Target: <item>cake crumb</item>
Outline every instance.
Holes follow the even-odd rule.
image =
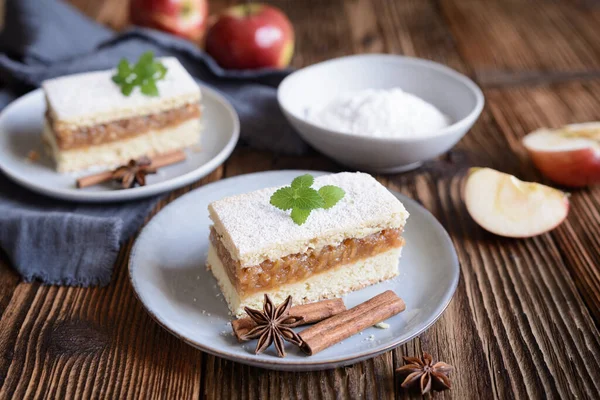
[[[27,160],[31,161],[32,162],[36,162],[38,161],[40,157],[39,153],[35,150],[30,150],[27,156]]]
[[[376,338],[375,337],[374,335],[369,335],[366,339],[366,340],[371,341],[372,341]]]
[[[387,329],[391,326],[387,323],[383,322],[380,322],[376,324],[373,326],[380,329]]]

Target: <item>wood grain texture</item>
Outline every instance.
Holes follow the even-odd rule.
[[[527,167],[522,170],[523,178],[553,184],[547,181],[532,168],[520,141],[524,135],[540,126],[557,127],[570,123],[600,120],[600,80],[593,81],[575,82],[529,88],[513,88],[509,90],[490,90],[487,94],[489,105],[511,147],[510,151],[515,155],[515,160]],[[570,274],[597,324],[600,324],[600,250],[599,243],[600,227],[597,222],[600,208],[600,190],[596,187],[585,189],[575,190],[570,194],[571,210],[568,220],[551,234],[558,245],[557,250],[563,260],[569,267],[565,272]]]
[[[338,56],[362,52],[387,52],[434,59],[473,77],[486,88],[486,109],[470,133],[449,153],[407,174],[376,177],[384,184],[424,204],[448,230],[457,249],[462,273],[455,297],[439,321],[419,337],[390,352],[346,368],[306,373],[277,372],[248,367],[199,352],[167,333],[147,315],[131,290],[126,269],[132,240],[123,245],[111,284],[105,288],[83,289],[23,284],[0,255],[0,399],[9,398],[337,399],[422,398],[418,394],[401,389],[393,370],[403,364],[402,356],[426,352],[455,366],[452,391],[433,394],[434,398],[463,399],[600,398],[600,189],[596,187],[573,192],[570,218],[552,233],[525,240],[502,239],[484,231],[469,218],[461,196],[466,171],[472,166],[488,166],[531,180],[546,182],[532,166],[519,140],[534,128],[600,119],[600,6],[596,0],[347,0],[269,0],[287,13],[296,27],[297,45],[293,65],[298,67]],[[246,173],[276,169],[310,169],[337,172],[345,168],[314,152],[300,158],[238,148],[224,165],[202,181],[171,193],[154,211],[186,192],[209,181]],[[92,18],[120,30],[127,25],[127,2],[115,0],[70,0]],[[235,0],[211,0],[211,10],[218,11]]]
[[[591,7],[591,2],[537,0],[525,1],[516,0],[490,1],[468,0],[439,0],[439,5],[448,24],[459,45],[459,51],[467,63],[473,67],[477,74],[478,80],[484,85],[501,85],[544,80],[566,80],[572,78],[591,76],[600,76],[600,43],[597,39],[600,35],[600,8]]]

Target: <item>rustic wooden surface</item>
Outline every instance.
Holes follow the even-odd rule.
[[[461,263],[461,278],[455,297],[441,319],[423,335],[391,352],[350,367],[311,373],[280,373],[248,367],[204,354],[182,343],[152,321],[133,294],[125,269],[133,239],[124,244],[109,287],[88,289],[22,284],[5,259],[0,268],[0,398],[209,398],[213,399],[348,398],[404,398],[420,396],[403,392],[393,370],[402,364],[402,356],[419,354],[422,349],[455,366],[452,391],[433,395],[437,398],[473,399],[544,398],[600,398],[600,187],[574,191],[569,219],[553,232],[528,240],[501,239],[482,230],[468,217],[460,195],[466,169],[471,166],[490,166],[529,180],[545,181],[529,162],[519,138],[539,126],[600,119],[600,0],[282,0],[274,2],[286,11],[296,27],[297,51],[292,64],[299,67],[337,56],[362,52],[388,52],[423,57],[442,62],[471,76],[484,88],[487,105],[477,125],[450,153],[416,171],[402,175],[380,176],[381,181],[421,202],[442,222],[453,238]],[[238,174],[270,169],[307,168],[337,171],[344,169],[316,153],[300,158],[238,149],[226,163],[202,181],[173,193],[156,211],[176,197],[207,182]],[[127,24],[126,7],[123,0],[71,0],[81,11],[118,30]],[[217,10],[235,1],[212,1],[212,9]]]

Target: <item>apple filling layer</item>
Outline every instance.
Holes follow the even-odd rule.
[[[173,127],[192,119],[200,117],[201,111],[199,104],[188,104],[184,106],[159,113],[114,121],[107,123],[83,127],[66,127],[54,122],[48,112],[46,116],[55,136],[58,147],[62,150],[80,148],[113,142],[143,134],[147,132]]]
[[[233,260],[213,226],[209,237],[228,275],[238,294],[242,297],[284,285],[302,281],[311,276],[342,265],[354,263],[404,245],[401,229],[386,229],[374,234],[361,238],[347,238],[339,246],[326,246],[317,250],[310,248],[307,252],[289,255],[275,261],[267,260],[258,265],[242,268],[239,261]]]

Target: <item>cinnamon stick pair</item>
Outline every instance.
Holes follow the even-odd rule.
[[[341,298],[335,298],[337,299],[327,300],[301,305],[290,307],[289,316],[302,317],[303,319],[302,325],[304,325],[318,322],[340,313],[346,310],[346,306]],[[246,317],[232,321],[232,329],[238,341],[242,341],[240,338],[256,326],[256,324],[250,317]]]
[[[302,325],[317,323],[299,333],[302,342],[301,349],[309,355],[315,354],[367,328],[385,320],[405,310],[406,306],[403,300],[392,291],[388,290],[348,310],[340,298],[291,307],[288,315],[303,318]],[[257,324],[249,317],[232,321],[233,332],[240,343],[241,337],[254,328]]]
[[[180,150],[162,154],[151,158],[151,163],[148,167],[156,169],[177,163],[185,160],[186,156],[184,151]],[[77,188],[83,188],[99,184],[111,180],[113,177],[113,171],[105,171],[95,174],[79,178],[76,183]]]

